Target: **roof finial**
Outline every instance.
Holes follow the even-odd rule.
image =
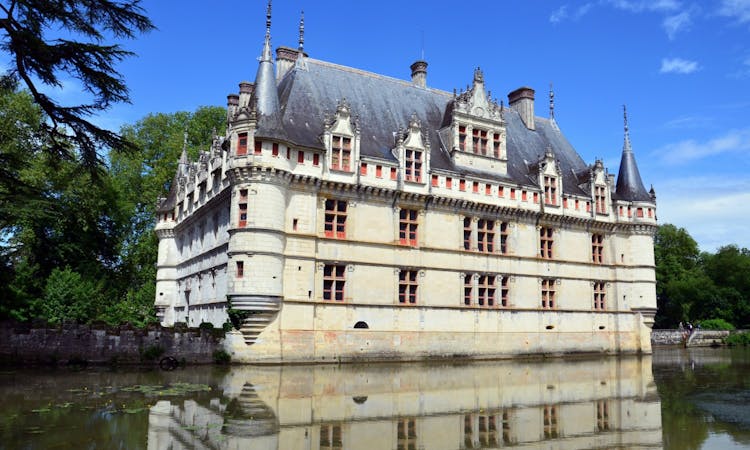
[[[187,128],[185,128],[183,138],[183,145],[181,154],[179,162],[181,164],[187,164],[188,162],[187,149],[188,133]]]
[[[628,152],[632,151],[630,142],[629,133],[628,119],[626,105],[623,105],[624,128],[624,146],[623,151],[628,151]]]
[[[304,53],[303,47],[304,49],[304,12],[302,9],[301,13],[299,27],[299,45],[298,49],[300,53]]]
[[[549,102],[549,118],[554,121],[554,96],[553,85],[550,81]]]
[[[271,18],[272,4],[272,0],[269,0],[268,3],[267,7],[266,22],[266,39],[270,39]]]
[[[267,5],[266,24],[266,32],[264,41],[264,45],[262,54],[261,61],[272,61],[271,48],[270,40],[271,14],[271,8],[272,4],[271,0],[269,0]]]

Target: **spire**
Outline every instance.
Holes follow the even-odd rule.
[[[304,54],[304,11],[302,10],[301,12],[299,28],[299,42],[298,49],[300,54]]]
[[[624,119],[624,142],[620,166],[617,180],[616,191],[617,197],[622,200],[635,201],[652,201],[652,198],[646,190],[642,182],[630,141],[628,122],[626,107],[623,105]]]
[[[553,85],[554,84],[550,83],[549,98],[549,116],[550,120],[554,120],[554,96]]]
[[[269,0],[266,13],[266,30],[263,51],[256,76],[254,96],[256,103],[258,118],[258,130],[265,135],[276,136],[283,134],[283,130],[280,119],[280,103],[277,88],[274,68],[274,64],[271,53],[271,36],[270,32],[271,22],[271,0]]]
[[[183,141],[183,145],[181,154],[179,162],[181,164],[188,164],[187,147],[188,133],[186,128],[184,131]]]
[[[262,54],[261,61],[271,61],[271,37],[270,33],[271,21],[271,10],[272,4],[271,0],[268,1],[266,16],[266,30],[263,50]]]
[[[626,105],[623,105],[624,128],[624,139],[623,152],[632,152],[629,134],[629,130],[627,112]]]

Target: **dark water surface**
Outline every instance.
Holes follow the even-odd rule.
[[[193,367],[166,372],[156,370],[58,369],[0,369],[0,449],[264,449],[415,449],[516,448],[583,449],[613,448],[722,449],[750,448],[750,353],[749,349],[657,349],[653,356],[573,360],[513,361],[455,364],[421,364],[255,367]]]

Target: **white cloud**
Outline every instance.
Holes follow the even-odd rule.
[[[607,3],[618,9],[633,12],[653,11],[666,12],[678,10],[681,6],[681,2],[674,0],[606,0]]]
[[[679,58],[663,58],[661,64],[660,73],[666,73],[689,74],[699,70],[700,67],[696,61],[692,61]]]
[[[718,14],[735,20],[740,23],[745,23],[750,22],[750,0],[722,0],[718,12]]]
[[[677,14],[666,17],[662,23],[666,33],[670,40],[673,40],[678,32],[689,29],[692,22],[690,11],[684,11]]]
[[[567,4],[563,5],[555,11],[550,15],[549,20],[552,23],[558,23],[562,21],[567,19],[574,20],[578,20],[589,12],[594,5],[593,3],[589,2],[578,7],[574,11],[570,12]]]
[[[683,129],[704,128],[712,126],[715,122],[714,118],[701,116],[681,116],[668,121],[664,125],[665,128],[676,129]]]
[[[568,17],[568,5],[563,5],[555,11],[550,15],[549,20],[552,23],[558,23]]]
[[[653,152],[653,155],[658,157],[664,162],[671,165],[675,165],[682,164],[707,157],[725,153],[730,153],[750,150],[750,128],[736,130],[731,130],[723,135],[704,142],[700,142],[690,139],[667,145]]]
[[[660,224],[671,223],[680,227],[684,227],[699,244],[703,251],[713,251],[722,245],[737,244],[742,247],[750,248],[750,235],[747,231],[747,222],[750,217],[750,180],[722,175],[705,176],[663,180],[657,185],[657,211]]]

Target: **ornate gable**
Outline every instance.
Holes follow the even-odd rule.
[[[506,131],[503,106],[498,104],[485,89],[483,72],[478,67],[474,73],[472,88],[454,95],[450,131],[452,138],[450,153],[454,163],[458,166],[506,175],[507,174]]]

